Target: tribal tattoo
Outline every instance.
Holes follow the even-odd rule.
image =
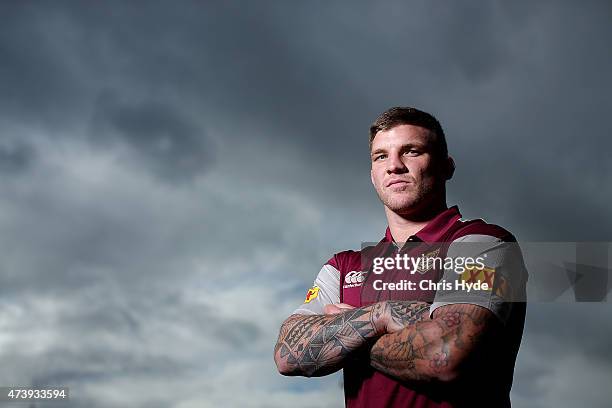
[[[291,375],[320,376],[328,374],[341,368],[341,364],[348,354],[384,332],[384,327],[374,317],[380,306],[369,307],[354,309],[335,315],[315,315],[311,316],[295,315],[289,317],[282,326],[275,350],[275,359],[279,362],[284,363],[286,368],[285,373]]]
[[[397,302],[387,301],[360,308],[353,309],[334,315],[292,315],[283,323],[275,349],[275,359],[284,374],[291,375],[320,376],[328,374],[341,368],[344,361],[350,354],[375,340],[383,334],[401,329],[420,320],[429,306],[422,302]]]
[[[416,301],[390,301],[386,302],[389,314],[390,322],[388,329],[388,332],[394,332],[409,325],[414,324],[428,317],[430,305],[428,303]]]

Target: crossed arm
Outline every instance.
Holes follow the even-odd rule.
[[[370,345],[370,363],[375,369],[401,381],[452,381],[460,375],[462,366],[472,352],[487,336],[496,322],[493,313],[482,307],[469,304],[456,304],[438,307],[435,312],[433,318],[429,319],[429,304],[422,302],[383,301],[366,307],[350,309],[329,307],[326,315],[292,315],[283,323],[275,349],[275,361],[280,372],[285,375],[321,376],[341,369],[345,359],[349,358],[358,350]]]

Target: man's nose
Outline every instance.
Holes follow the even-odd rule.
[[[401,159],[401,157],[397,155],[390,155],[388,160],[387,161],[387,172],[390,173],[402,173],[407,172],[407,168]]]

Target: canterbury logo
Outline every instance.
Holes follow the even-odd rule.
[[[365,279],[365,276],[366,272],[362,271],[352,271],[348,273],[347,273],[344,279],[344,283],[345,283],[344,287],[361,286]]]

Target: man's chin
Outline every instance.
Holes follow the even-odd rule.
[[[408,201],[404,201],[398,202],[398,201],[386,203],[387,208],[397,214],[404,215],[408,215],[412,213],[416,210],[417,204],[415,201],[412,200]]]

